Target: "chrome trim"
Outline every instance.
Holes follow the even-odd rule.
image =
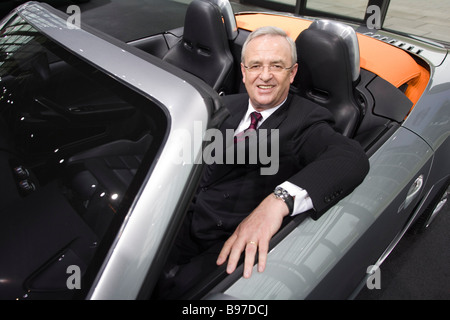
[[[238,34],[237,29],[237,25],[233,10],[232,9],[230,2],[227,0],[209,0],[213,3],[217,5],[220,9],[223,17],[227,32],[229,40],[233,40],[236,38]]]

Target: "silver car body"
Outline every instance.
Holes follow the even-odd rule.
[[[370,171],[364,182],[316,222],[309,217],[301,217],[270,251],[267,268],[262,274],[255,271],[250,279],[241,278],[241,268],[217,284],[204,298],[211,299],[283,299],[346,298],[354,296],[365,283],[366,279],[383,261],[404,233],[450,178],[450,87],[449,83],[450,65],[447,49],[397,35],[396,38],[422,49],[419,57],[430,66],[431,79],[424,93],[402,125],[370,157]],[[185,191],[196,171],[195,163],[174,163],[174,159],[182,147],[176,140],[179,130],[189,135],[203,138],[213,112],[197,88],[186,81],[134,54],[133,50],[96,36],[84,28],[69,28],[64,18],[49,11],[47,7],[36,3],[29,3],[16,10],[18,14],[43,33],[116,79],[155,101],[163,108],[170,118],[170,127],[163,148],[134,201],[87,295],[87,299],[137,299],[156,259],[159,247],[166,237],[180,205],[186,206]],[[198,142],[194,147],[193,158],[199,160],[202,156],[202,143]],[[194,122],[202,123],[201,132],[194,132]]]

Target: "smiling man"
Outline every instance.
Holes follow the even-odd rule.
[[[247,93],[224,97],[224,103],[231,113],[220,128],[223,133],[231,129],[235,130],[236,142],[244,131],[254,132],[258,140],[246,139],[241,146],[250,149],[252,143],[261,143],[261,139],[267,143],[267,150],[278,150],[278,170],[271,175],[262,175],[260,169],[265,164],[231,163],[221,162],[208,165],[202,178],[197,193],[183,225],[162,276],[157,291],[157,296],[161,298],[178,298],[211,271],[227,262],[226,272],[233,273],[244,252],[244,277],[250,277],[258,253],[258,272],[264,272],[270,240],[280,228],[285,217],[308,211],[313,219],[317,219],[328,209],[349,193],[361,183],[368,171],[368,159],[358,143],[339,134],[333,128],[333,118],[329,111],[303,98],[289,94],[289,89],[298,69],[294,42],[280,29],[272,27],[263,27],[250,34],[243,47],[241,69]],[[278,138],[275,142],[263,135],[269,135],[276,130]],[[240,143],[234,143],[230,148],[237,148]]]
[[[270,109],[282,103],[288,96],[290,85],[292,83],[297,72],[297,57],[293,41],[274,28],[264,28],[256,31],[250,35],[243,47],[242,52],[241,73],[242,71],[243,79],[253,109],[259,112]],[[268,30],[274,30],[269,32],[267,35]]]

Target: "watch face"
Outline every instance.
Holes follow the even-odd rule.
[[[287,191],[279,187],[277,187],[274,191],[275,196],[281,198],[285,198],[287,195]]]

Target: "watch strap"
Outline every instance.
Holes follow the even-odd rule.
[[[274,191],[274,196],[279,199],[283,200],[286,204],[288,208],[290,216],[293,212],[294,204],[294,199],[286,190],[281,187],[276,187]]]

